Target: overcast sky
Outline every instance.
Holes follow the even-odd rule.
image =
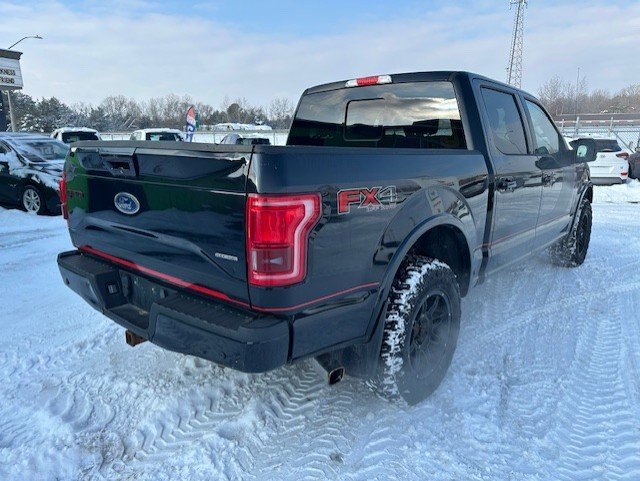
[[[107,95],[121,94],[141,100],[169,93],[185,94],[218,106],[225,95],[248,98],[249,102],[266,105],[275,96],[285,96],[295,100],[306,87],[330,81],[375,74],[448,69],[470,70],[504,81],[513,17],[506,0],[373,2],[361,0],[308,0],[260,1],[160,2],[141,0],[107,2],[69,0],[62,2],[0,1],[0,40],[6,47],[24,35],[40,34],[45,40],[27,40],[15,48],[24,52],[22,64],[26,93],[36,97],[55,96],[70,104],[80,101],[97,103]],[[603,88],[614,91],[632,83],[640,83],[640,1],[571,1],[530,0],[526,14],[523,88],[536,93],[540,84],[554,75],[575,80],[578,66],[587,78],[590,89]]]

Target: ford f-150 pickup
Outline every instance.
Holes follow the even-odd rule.
[[[368,77],[316,86],[303,92],[285,146],[187,144],[176,142],[78,142],[67,157],[61,188],[63,211],[76,250],[59,254],[58,263],[64,282],[96,309],[124,327],[131,346],[147,340],[169,350],[194,355],[244,372],[262,372],[313,356],[328,370],[331,383],[340,380],[344,372],[364,379],[380,393],[407,403],[417,403],[438,388],[452,359],[460,327],[461,298],[485,278],[548,247],[551,260],[561,266],[579,266],[585,259],[590,239],[592,187],[587,162],[595,160],[595,141],[583,138],[570,150],[542,105],[533,96],[502,83],[468,72],[426,72]]]

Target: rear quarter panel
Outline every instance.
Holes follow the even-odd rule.
[[[397,254],[403,251],[405,240],[430,221],[448,223],[462,230],[469,243],[473,267],[472,281],[476,277],[482,258],[481,248],[488,204],[487,169],[484,155],[473,151],[304,147],[289,146],[285,147],[256,147],[249,171],[247,191],[265,194],[318,192],[322,193],[323,215],[310,236],[307,278],[303,283],[286,288],[270,289],[249,287],[252,306],[287,315],[301,315],[320,306],[335,307],[335,303],[362,303],[365,308],[352,318],[333,317],[328,321],[327,330],[337,329],[344,341],[368,336],[371,326],[364,319],[371,315],[386,276]],[[396,194],[396,201],[379,206],[360,206],[354,202],[347,213],[338,213],[338,192],[347,189],[368,189],[394,187]]]

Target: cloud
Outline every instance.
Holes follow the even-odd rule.
[[[453,69],[472,70],[500,80],[504,80],[512,18],[506,8],[489,7],[487,2],[457,6],[443,4],[426,9],[417,9],[412,17],[382,21],[368,17],[362,21],[354,19],[348,29],[324,35],[277,32],[253,32],[242,27],[242,20],[227,24],[212,16],[184,13],[162,13],[161,4],[139,1],[90,4],[48,2],[31,4],[5,3],[0,4],[0,37],[11,40],[30,33],[43,35],[44,40],[31,40],[22,44],[25,91],[35,96],[57,96],[66,102],[98,102],[107,95],[122,94],[141,100],[171,92],[189,94],[200,100],[218,105],[224,96],[245,97],[251,102],[265,104],[278,95],[296,99],[305,88],[315,84],[370,74],[410,71]],[[555,74],[574,79],[577,67],[587,76],[590,87],[615,90],[639,80],[637,41],[640,30],[640,5],[593,2],[592,6],[571,2],[558,5],[531,2],[527,11],[523,87],[535,93],[539,85]]]

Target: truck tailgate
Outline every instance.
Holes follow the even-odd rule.
[[[251,147],[237,146],[220,147],[204,144],[186,144],[178,142],[81,142],[71,151],[65,168],[68,198],[69,224],[72,241],[81,250],[147,273],[156,274],[166,281],[208,294],[218,293],[220,298],[248,308],[245,250],[245,209],[247,173],[251,156]]]

